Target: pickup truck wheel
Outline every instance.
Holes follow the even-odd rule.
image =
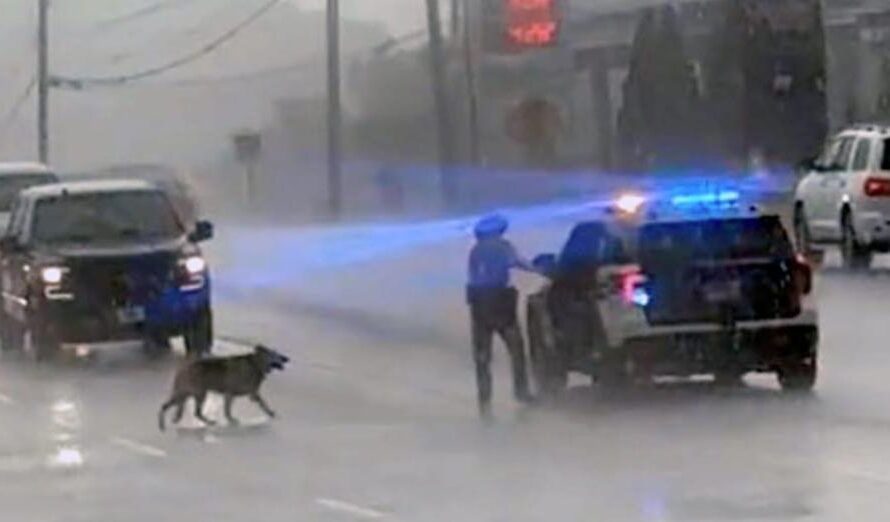
[[[787,364],[778,370],[778,380],[784,392],[808,392],[812,390],[816,384],[818,372],[818,365],[814,360]]]
[[[0,344],[3,352],[16,352],[21,351],[24,345],[25,333],[25,329],[21,325],[4,313],[0,317]]]
[[[147,335],[143,342],[143,350],[146,355],[151,358],[160,358],[170,354],[172,347],[169,337],[163,334],[152,332]]]
[[[566,389],[568,381],[568,372],[557,349],[552,325],[544,312],[533,305],[529,305],[527,312],[527,325],[531,359],[533,370],[539,393],[543,396],[555,396]]]
[[[213,341],[213,323],[212,312],[209,307],[205,307],[187,328],[184,335],[185,344],[188,355],[199,356],[207,354],[211,352]]]
[[[842,219],[842,235],[841,250],[844,268],[852,270],[867,270],[871,265],[873,257],[873,252],[866,246],[861,246],[856,238],[855,230],[852,219],[849,213],[845,213]]]
[[[33,354],[37,361],[41,362],[53,359],[57,355],[61,348],[61,344],[57,336],[51,326],[42,321],[36,320],[32,320],[29,324],[28,333]]]

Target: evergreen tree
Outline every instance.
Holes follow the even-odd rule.
[[[625,167],[633,169],[657,169],[678,167],[689,163],[694,157],[697,149],[694,124],[696,105],[690,91],[691,80],[683,40],[675,10],[670,5],[644,10],[633,44],[629,73],[624,88],[624,102],[619,115],[618,132],[622,161]]]

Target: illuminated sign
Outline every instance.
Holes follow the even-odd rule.
[[[560,19],[557,0],[503,0],[505,4],[505,13],[506,33],[509,45],[522,48],[529,47],[545,47],[555,44],[558,40],[560,25]]]

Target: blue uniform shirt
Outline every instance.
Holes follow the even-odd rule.
[[[510,269],[524,266],[513,245],[502,237],[480,239],[471,251],[469,258],[468,285],[472,288],[508,288],[511,282]]]

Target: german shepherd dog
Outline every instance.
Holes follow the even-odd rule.
[[[239,423],[232,415],[232,403],[236,397],[248,396],[271,418],[275,417],[275,413],[266,403],[258,391],[267,376],[274,370],[283,370],[290,359],[286,356],[262,345],[257,345],[252,353],[246,355],[227,357],[209,357],[189,360],[177,371],[171,396],[161,407],[158,415],[159,429],[164,432],[167,409],[176,407],[174,422],[179,423],[184,411],[185,404],[189,398],[195,398],[195,416],[207,425],[216,424],[211,420],[206,418],[203,413],[203,406],[208,392],[215,392],[224,396],[224,410],[226,418],[233,426]]]

